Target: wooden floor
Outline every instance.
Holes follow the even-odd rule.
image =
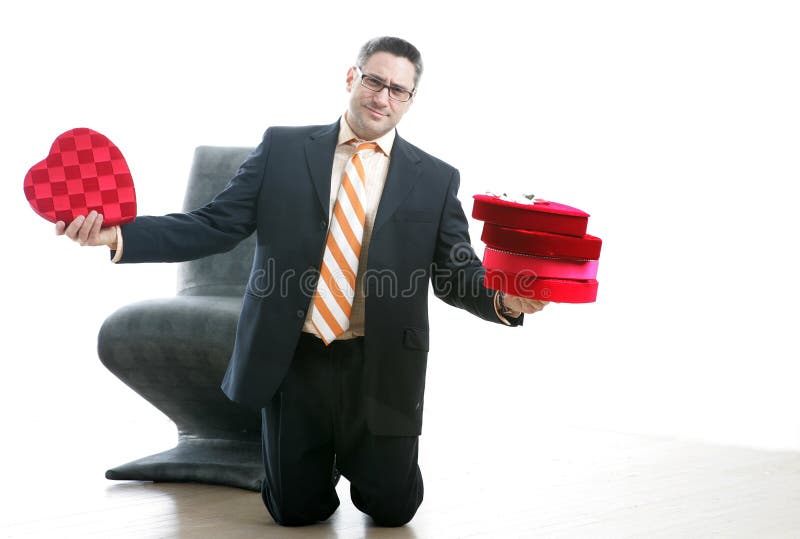
[[[377,529],[350,503],[344,478],[337,488],[343,503],[330,521],[310,528],[294,529],[276,527],[262,506],[259,494],[232,488],[194,484],[113,482],[103,479],[104,465],[74,457],[84,453],[75,439],[55,440],[50,448],[18,448],[19,466],[4,458],[3,510],[0,519],[0,537],[206,538],[335,537],[409,537],[424,538],[474,537],[621,538],[743,537],[748,538],[800,537],[800,454],[725,447],[573,427],[541,426],[538,431],[511,443],[495,438],[481,446],[469,446],[457,438],[437,437],[435,447],[427,447],[424,434],[421,440],[421,463],[426,489],[425,500],[413,522],[401,529]],[[51,455],[50,468],[22,466],[45,454]],[[69,461],[53,460],[53,454]]]

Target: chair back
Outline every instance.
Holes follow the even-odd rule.
[[[241,297],[250,273],[255,247],[255,234],[252,235],[228,252],[178,264],[178,276],[177,291],[178,295],[201,296],[232,296]],[[198,146],[195,152],[183,206],[183,211],[190,211],[204,206],[223,190],[253,149],[242,147],[228,147]]]

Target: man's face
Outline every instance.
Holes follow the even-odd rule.
[[[391,99],[387,87],[377,92],[362,86],[359,74],[355,67],[350,67],[347,76],[347,89],[350,95],[347,117],[348,123],[358,137],[364,140],[374,140],[385,134],[395,127],[413,102],[413,96],[407,103]],[[388,85],[410,91],[414,89],[415,66],[407,59],[385,52],[377,52],[371,56],[361,68],[362,75],[380,81]]]

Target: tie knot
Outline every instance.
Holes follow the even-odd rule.
[[[364,151],[370,150],[377,151],[379,148],[378,144],[374,142],[366,142],[354,141],[353,144],[356,145],[355,154],[360,153]]]

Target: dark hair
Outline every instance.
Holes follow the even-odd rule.
[[[400,38],[388,36],[384,36],[371,39],[363,45],[359,52],[356,64],[360,69],[372,55],[378,52],[387,52],[399,57],[407,58],[413,65],[415,69],[414,85],[416,88],[423,71],[423,65],[420,52],[410,43]]]

